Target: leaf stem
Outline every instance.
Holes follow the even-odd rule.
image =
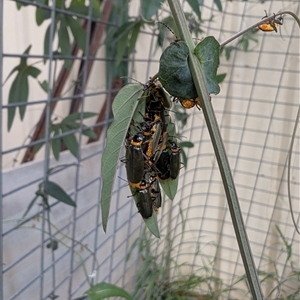
[[[198,96],[202,99],[201,104],[214,149],[219,166],[228,203],[234,228],[249,284],[253,299],[263,299],[263,296],[259,280],[257,274],[250,246],[244,224],[240,207],[231,172],[218,126],[210,100],[200,62],[194,54],[194,50],[195,46],[187,25],[184,14],[178,0],[168,0],[179,34],[180,38],[186,42],[190,50],[189,60],[189,64]]]

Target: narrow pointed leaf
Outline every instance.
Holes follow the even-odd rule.
[[[187,148],[193,148],[194,147],[194,143],[193,143],[189,141],[183,141],[185,142],[180,142],[179,144],[180,148],[186,147]]]
[[[75,14],[79,14],[83,15],[88,16],[89,12],[89,7],[87,6],[85,6],[85,1],[72,0],[72,1],[68,9],[68,11],[71,11],[75,13]],[[92,18],[94,18],[96,19],[101,17],[100,8],[100,4],[99,0],[92,0]]]
[[[53,133],[54,131],[53,139],[51,143],[53,154],[56,160],[58,161],[59,159],[61,148],[61,139],[59,138],[54,138],[59,135],[60,133],[59,127],[55,125],[53,125]]]
[[[145,223],[145,224],[149,230],[155,237],[160,238],[160,235],[157,220],[157,213],[154,211],[152,216],[151,217],[147,219],[143,219]]]
[[[78,148],[79,146],[74,133],[63,137],[63,141],[66,146],[70,151],[77,159],[78,156]],[[69,131],[69,129],[67,126],[63,125],[61,125],[62,132],[65,133]]]
[[[74,18],[70,16],[66,16],[66,21],[70,28],[76,42],[80,49],[84,52],[85,52],[86,42],[86,33],[83,28],[80,24],[79,20],[72,19]]]
[[[88,292],[89,300],[102,300],[111,297],[120,297],[124,298],[128,300],[133,300],[133,299],[124,289],[112,284],[111,284],[103,282],[97,284],[90,288]]]
[[[57,184],[51,181],[46,180],[43,184],[43,188],[45,193],[51,196],[59,201],[74,207],[76,207],[76,204],[68,194]]]
[[[71,48],[68,30],[67,29],[67,24],[65,18],[67,17],[62,17],[61,20],[59,29],[58,33],[59,41],[58,43],[62,54],[66,56],[70,56],[71,54]],[[65,66],[69,71],[71,67],[71,61],[67,59],[65,61]]]
[[[111,196],[113,190],[113,186],[121,150],[124,144],[125,137],[132,118],[139,105],[140,106],[145,105],[145,101],[139,100],[143,92],[141,84],[128,84],[120,90],[113,103],[112,109],[113,109],[114,120],[108,129],[106,147],[103,154],[102,161],[102,183],[101,200],[102,224],[105,232],[106,231],[109,213]]]
[[[3,84],[3,86],[6,82],[11,76],[14,72],[19,71],[20,67],[19,65],[15,67],[14,67],[10,73],[8,75],[5,80]]]
[[[136,21],[128,21],[120,26],[116,31],[110,31],[110,32],[106,38],[105,41],[105,43],[109,43],[116,42],[124,38],[124,37],[128,37],[129,34],[136,23]]]
[[[134,26],[132,30],[131,35],[129,42],[129,46],[128,51],[129,55],[134,50],[138,36],[139,33],[141,28],[142,22],[143,21],[138,21],[140,22],[137,22]]]
[[[83,124],[83,128],[85,128],[87,129],[84,129],[82,132],[82,134],[92,139],[97,140],[98,136],[97,135],[93,130],[89,128],[86,128],[86,125],[85,127]]]
[[[50,39],[50,33],[51,25],[50,23],[46,31],[44,39],[44,55],[47,56],[49,55]],[[44,64],[46,60],[47,59],[44,59]],[[52,46],[52,41],[51,44]]]
[[[198,0],[187,0],[187,1],[197,16],[198,16],[199,20],[201,19],[201,13],[199,7],[200,5]]]
[[[219,11],[222,12],[222,5],[221,0],[214,0],[214,2],[216,5]]]
[[[117,44],[116,51],[116,65],[119,65],[123,58],[128,55],[128,49],[127,45],[128,41],[128,34],[127,36],[123,36],[122,39],[119,40]]]
[[[173,200],[175,197],[177,192],[179,176],[175,179],[159,180],[161,186],[163,190],[170,200]]]
[[[51,11],[46,9],[37,7],[36,10],[36,22],[39,27],[43,22],[51,17]]]
[[[84,296],[83,296],[72,299],[74,300],[88,300],[88,295]]]
[[[157,220],[157,212],[154,211],[154,208],[153,211],[152,216],[146,219],[142,218],[145,223],[146,226],[149,230],[155,237],[160,238],[160,235]],[[131,192],[136,205],[138,208],[138,203],[139,201],[136,189],[131,187],[130,188]]]
[[[48,88],[49,90],[48,83],[45,79],[43,82],[40,82],[39,80],[39,84],[42,89],[47,93],[48,93]]]
[[[181,160],[185,169],[187,168],[187,163],[188,159],[186,153],[184,149],[181,149],[181,153],[180,151],[181,156]]]
[[[199,60],[202,66],[205,78],[206,84],[209,94],[217,94],[221,91],[217,80],[217,70],[219,66],[220,45],[216,39],[212,36],[208,36],[201,41],[196,47],[194,51],[195,54]]]
[[[75,112],[77,113],[73,113],[69,115],[63,119],[62,123],[66,123],[70,121],[80,120],[81,118],[81,112]],[[93,117],[97,115],[97,113],[89,112],[83,112],[83,116],[82,117],[83,119]]]
[[[221,73],[223,74],[218,74],[216,77],[217,82],[219,83],[223,82],[223,81],[225,78],[227,74],[225,73]]]
[[[16,77],[12,84],[10,89],[8,102],[11,104],[18,102],[27,102],[28,96],[28,80],[26,75],[24,75],[24,72],[19,72]],[[8,131],[10,130],[12,125],[15,113],[15,108],[9,108],[8,111]],[[25,106],[20,110],[21,120],[24,115],[25,110]]]
[[[150,0],[152,1],[146,0],[141,0],[141,8],[142,16],[147,20],[151,19],[151,18],[159,9],[163,0]]]
[[[73,0],[70,5],[68,9],[68,11],[70,11],[76,14],[79,14],[87,16],[89,12],[89,11],[88,7],[84,5],[84,2],[76,0],[76,1]]]
[[[38,76],[41,72],[41,70],[35,67],[31,66],[27,66],[25,71],[27,76],[31,76],[35,78],[39,77]]]

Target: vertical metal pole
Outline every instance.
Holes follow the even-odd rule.
[[[83,116],[85,100],[86,89],[88,77],[87,76],[90,52],[91,29],[92,23],[92,1],[90,0],[89,3],[88,18],[87,25],[85,51],[84,59],[83,76],[83,83],[82,100],[80,112],[80,132],[78,142],[78,153],[77,151],[78,164],[76,169],[74,200],[76,204],[78,201],[78,191],[80,183],[79,182],[80,171],[81,165],[80,167],[80,162],[82,158],[81,151],[81,145],[83,124]],[[72,226],[73,224],[72,233],[72,243],[70,257],[70,271],[68,293],[70,300],[72,296],[72,290],[74,271],[75,273],[74,266],[74,259],[75,247],[77,243],[76,238],[76,228],[77,212],[74,208],[73,213]]]
[[[0,211],[0,271],[1,269],[0,276],[0,300],[3,300],[3,249],[2,228],[2,177],[2,133],[0,133],[0,152],[1,150],[0,159]],[[2,116],[2,82],[3,60],[3,0],[0,0],[0,85],[1,83],[0,92],[0,127],[3,123]]]
[[[48,180],[49,160],[50,155],[49,134],[49,127],[51,114],[50,110],[53,90],[53,81],[52,79],[53,74],[52,70],[53,56],[52,44],[53,36],[55,32],[55,28],[56,0],[52,0],[51,17],[51,23],[49,39],[50,39],[48,52],[49,54],[48,81],[49,87],[52,87],[48,91],[47,100],[47,104],[45,122],[45,139],[46,139],[45,143],[44,176],[44,180]],[[39,292],[40,299],[44,299],[44,273],[45,271],[44,266],[45,256],[45,252],[44,247],[45,249],[46,231],[46,212],[47,211],[43,210],[42,217],[41,243],[41,254],[40,277],[40,294]]]

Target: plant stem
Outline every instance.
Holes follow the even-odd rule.
[[[263,299],[263,296],[259,280],[257,274],[250,246],[244,224],[231,172],[218,126],[210,100],[200,62],[194,54],[194,50],[195,46],[187,25],[184,14],[178,0],[168,0],[179,34],[180,38],[186,42],[190,50],[189,60],[189,64],[197,92],[200,99],[203,112],[210,135],[221,174],[231,216],[243,262],[253,299]]]

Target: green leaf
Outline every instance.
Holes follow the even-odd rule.
[[[60,22],[60,26],[58,32],[58,37],[59,39],[58,44],[62,54],[66,56],[70,56],[71,54],[71,48],[68,30],[67,31],[67,26],[66,17],[62,17]],[[68,69],[66,70],[70,70],[71,66],[71,60],[65,59],[65,67]]]
[[[185,169],[187,168],[187,162],[188,160],[185,150],[182,148],[180,152],[182,161],[183,164]]]
[[[114,42],[116,42],[124,38],[125,37],[127,38],[130,32],[135,25],[137,21],[128,21],[123,24],[115,31],[110,31],[110,32],[105,40],[105,43],[108,44]]]
[[[54,300],[58,298],[59,298],[59,296],[52,293],[53,294],[51,294],[47,297],[51,300]]]
[[[49,24],[48,29],[47,27],[46,33],[44,39],[44,55],[47,56],[49,55],[49,48],[51,44],[51,47],[54,39],[54,38],[57,26],[57,21],[55,21],[55,25],[54,32],[52,39],[52,41],[50,41],[50,35],[51,25],[53,24]],[[44,62],[45,63],[47,59],[45,57]],[[52,47],[51,48],[52,50]]]
[[[118,163],[119,161],[120,153],[132,118],[138,108],[138,106],[145,105],[144,99],[138,100],[141,96],[143,92],[143,87],[139,84],[128,84],[121,89],[114,100],[112,108],[114,116],[114,120],[108,129],[106,147],[103,154],[102,161],[102,183],[101,200],[102,222],[104,231],[106,231],[109,213],[111,196]]]
[[[89,300],[87,295],[85,296],[78,297],[74,299],[72,300]]]
[[[128,300],[133,300],[133,299],[124,289],[112,284],[111,284],[103,282],[95,285],[90,288],[87,292],[88,296],[89,296],[88,300],[102,300],[111,297],[120,297],[124,298]]]
[[[18,102],[27,102],[28,96],[28,81],[27,76],[24,76],[24,73],[19,72],[16,77],[11,86],[9,94],[8,103],[11,104]],[[12,108],[8,108],[8,130],[9,132],[12,126],[15,114],[15,107],[10,107]],[[24,107],[23,112],[25,108],[26,107]]]
[[[145,223],[146,226],[149,230],[155,237],[160,238],[160,235],[158,226],[157,217],[157,213],[154,211],[151,217],[147,219],[143,219]]]
[[[72,121],[68,122],[63,122],[63,121],[59,124],[62,125],[62,124],[67,126],[69,130],[74,129],[78,129],[80,128],[80,124],[75,122],[76,121],[70,122]]]
[[[221,48],[221,52],[225,50],[225,55],[227,61],[228,59],[229,61],[230,57],[232,51],[237,49],[237,47],[233,46],[227,46],[223,48]]]
[[[162,2],[165,2],[162,0],[150,0],[152,1],[146,0],[141,0],[141,13],[143,17],[147,20],[151,19],[151,18],[160,8]]]
[[[47,93],[48,93],[48,88],[49,90],[48,86],[48,82],[45,80],[42,82],[39,81],[39,84],[42,89]]]
[[[159,73],[159,79],[164,88],[169,92],[172,96],[184,99],[192,99],[198,97],[197,93],[192,77],[190,70],[188,61],[189,57],[189,49],[186,44],[186,43],[182,41],[177,42],[172,44],[165,49],[160,58]]]
[[[19,74],[22,74],[23,79],[20,88],[21,88],[19,98],[19,102],[25,102],[25,104],[28,100],[29,89],[28,82],[28,77],[31,76],[35,78],[41,73],[41,71],[35,67],[29,66],[26,64],[25,63],[24,68]],[[19,106],[19,111],[21,120],[23,120],[25,114],[26,106]]]
[[[168,197],[169,199],[173,200],[175,197],[177,192],[179,176],[175,179],[159,180],[161,186],[163,190]]]
[[[23,3],[16,2],[17,10],[19,10],[23,7],[21,6],[28,6],[25,4],[21,4]]]
[[[239,39],[237,43],[237,47],[242,47],[243,51],[247,52],[248,50],[249,52],[250,41],[252,41],[257,44],[258,42],[257,38],[255,37],[256,31],[257,30],[253,31],[254,30],[246,32],[246,33]]]
[[[116,49],[116,65],[119,65],[123,58],[127,56],[126,53],[128,53],[127,48],[128,36],[124,36],[121,38],[122,39],[118,41]]]
[[[82,26],[80,24],[79,20],[72,19],[74,18],[70,16],[66,16],[65,19],[71,30],[73,36],[77,44],[82,51],[85,52],[86,42],[86,33]]]
[[[68,8],[68,11],[70,11],[76,14],[78,14],[82,15],[87,16],[89,12],[89,8],[83,4],[85,3],[84,2],[76,0],[75,1],[73,0]]]
[[[62,120],[62,123],[67,124],[69,124],[69,122],[73,122],[77,120],[81,120],[81,112],[76,112],[69,115]],[[82,117],[84,119],[93,117],[98,115],[97,113],[89,112],[83,112]]]
[[[200,4],[198,0],[187,0],[187,1],[192,9],[198,17],[200,21],[201,19],[201,13],[199,8]]]
[[[27,76],[31,76],[35,78],[39,77],[38,76],[41,72],[41,70],[32,66],[28,66],[26,63],[26,67],[25,71]]]
[[[35,145],[34,153],[36,153],[34,154],[38,153],[38,152],[42,147],[44,144],[44,142],[41,142]],[[44,133],[43,134],[40,138],[39,141],[43,139],[44,139],[45,136]],[[51,126],[50,127],[51,129]]]
[[[47,180],[45,181],[44,181],[42,186],[46,194],[51,196],[59,201],[74,207],[76,207],[76,204],[68,194],[57,184],[51,181]]]
[[[66,146],[75,157],[78,158],[78,148],[79,146],[74,133],[67,135],[61,138]],[[69,128],[66,126],[62,124],[60,126],[63,133],[65,133],[69,132]]]
[[[10,104],[21,102],[27,102],[28,100],[29,89],[28,84],[28,77],[31,76],[35,78],[42,72],[38,69],[27,65],[27,57],[20,58],[20,64],[14,68],[9,74],[6,80],[15,72],[17,71],[17,74],[10,88],[8,102]],[[8,131],[10,131],[14,119],[15,113],[15,107],[13,107],[8,109]],[[19,106],[19,109],[21,120],[23,120],[25,112],[26,106]],[[30,44],[25,51],[24,54],[28,54],[31,48]]]
[[[216,5],[219,11],[222,12],[222,4],[220,0],[214,0],[214,2]]]
[[[86,16],[88,16],[89,12],[89,7],[87,6],[85,6],[85,1],[77,0],[72,0],[72,1],[68,9],[67,10],[75,13],[76,14],[80,14]],[[97,0],[92,0],[92,18],[96,19],[101,17],[100,10],[100,2]]]
[[[97,135],[92,129],[88,128],[86,129],[84,129],[82,132],[83,135],[87,136],[92,139],[97,140],[98,136]],[[83,127],[83,128],[87,128],[86,127],[84,124]]]
[[[275,227],[286,248],[285,251],[286,249],[287,254],[286,263],[291,259],[292,255],[292,243],[289,244],[286,238],[283,234],[278,225],[276,224],[275,223]]]
[[[56,160],[58,161],[59,159],[61,148],[61,138],[55,138],[57,136],[60,134],[60,130],[59,126],[53,124],[51,129],[52,129],[54,133],[53,137],[54,139],[51,142],[51,143],[53,154]]]
[[[160,235],[157,220],[157,212],[156,212],[153,210],[152,216],[146,219],[143,218],[143,222],[144,221],[146,226],[149,230],[155,237],[160,238]],[[139,200],[136,189],[129,186],[133,197],[137,207],[138,207]]]
[[[179,146],[181,149],[180,153],[181,153],[182,162],[184,166],[185,169],[187,167],[187,163],[188,159],[185,151],[184,148],[193,148],[194,146],[194,144],[193,143],[189,141],[184,141],[186,142],[181,142],[180,141]]]
[[[194,51],[202,66],[205,78],[206,84],[209,94],[217,94],[221,91],[217,81],[216,76],[219,65],[220,45],[214,37],[210,36],[203,39],[196,47]]]
[[[138,24],[142,23],[139,21],[128,21],[118,28],[118,30],[114,32],[112,30],[111,32],[107,37],[105,41],[106,44],[112,43],[116,43],[117,41],[116,52],[116,57],[115,57],[117,66],[120,63],[123,57],[128,55],[129,51],[127,46],[132,47],[136,46],[128,43],[132,43],[131,38],[135,39],[135,36],[132,37],[133,31],[136,26],[142,26]],[[136,31],[134,34],[138,34]]]
[[[96,19],[101,17],[101,9],[100,5],[102,3],[98,0],[92,0],[92,17]]]
[[[132,53],[135,47],[139,32],[140,32],[140,29],[143,23],[141,22],[143,21],[140,21],[136,23],[132,29],[131,36],[129,41],[129,45],[128,52],[129,54]]]
[[[194,143],[193,143],[189,141],[184,141],[186,142],[180,142],[179,145],[180,148],[185,148],[183,147],[188,148],[193,148],[194,147]]]
[[[65,0],[56,0],[56,8],[65,10],[66,9],[64,3],[65,5]]]
[[[45,246],[49,249],[52,249],[54,251],[58,249],[58,241],[55,239],[51,239],[51,241]]]
[[[51,11],[46,9],[37,7],[36,10],[36,22],[39,27],[43,22],[51,17]],[[49,3],[42,3],[46,5]],[[47,1],[41,1],[44,2],[49,2]]]
[[[221,73],[223,74],[218,74],[216,77],[217,82],[219,83],[223,82],[223,81],[225,78],[227,74],[225,73]]]

